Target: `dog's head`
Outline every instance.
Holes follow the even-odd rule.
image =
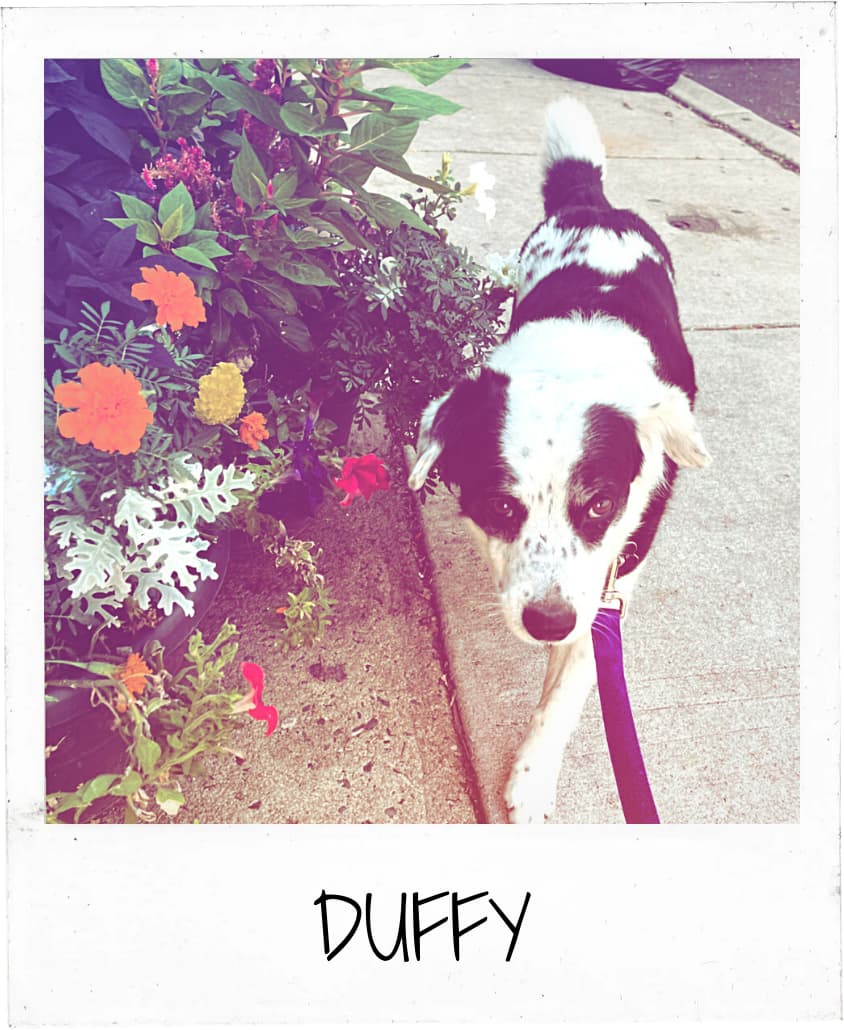
[[[614,361],[615,345],[593,348],[581,367],[548,367],[547,355],[538,363],[530,359],[531,345],[543,341],[510,339],[476,378],[464,380],[429,405],[422,416],[416,461],[408,481],[411,489],[420,489],[435,463],[444,482],[457,487],[460,505],[490,565],[507,622],[516,635],[526,641],[557,642],[587,633],[596,614],[609,565],[641,522],[652,496],[662,485],[669,461],[681,466],[701,466],[710,461],[684,392],[656,377],[648,352],[634,354],[636,341],[627,341],[626,360]]]

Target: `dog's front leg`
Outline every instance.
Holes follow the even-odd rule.
[[[591,636],[587,634],[571,644],[553,645],[551,649],[540,702],[533,716],[527,737],[518,752],[505,791],[505,800],[510,821],[514,823],[545,822],[555,811],[557,786],[563,752],[578,723],[583,707],[596,678]]]

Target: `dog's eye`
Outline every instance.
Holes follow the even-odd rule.
[[[493,497],[487,502],[487,506],[490,513],[500,519],[509,519],[513,517],[515,513],[515,505],[511,500],[505,497]]]
[[[610,514],[614,506],[613,500],[609,497],[604,495],[594,498],[587,511],[587,517],[594,519],[603,518]]]

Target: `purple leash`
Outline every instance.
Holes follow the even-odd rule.
[[[624,671],[620,621],[622,612],[616,608],[601,607],[592,625],[592,636],[596,665],[599,694],[607,742],[620,800],[626,824],[657,824],[659,820],[643,760],[630,704]],[[604,598],[621,600],[614,592],[615,566],[611,572]]]

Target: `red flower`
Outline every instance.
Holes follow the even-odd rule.
[[[389,476],[382,460],[374,454],[368,454],[361,457],[350,457],[345,459],[340,477],[334,479],[334,485],[346,492],[346,497],[340,502],[341,506],[348,506],[356,497],[363,496],[367,501],[376,490],[388,490],[390,483]]]
[[[278,723],[278,710],[273,706],[263,704],[262,696],[264,687],[264,672],[262,667],[254,663],[244,661],[241,665],[241,671],[252,687],[251,700],[253,707],[246,712],[253,718],[267,723],[266,735],[270,735],[275,729]]]

